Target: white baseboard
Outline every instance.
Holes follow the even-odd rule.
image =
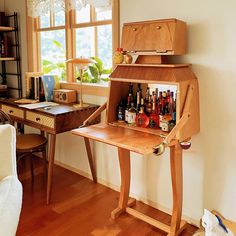
[[[152,201],[147,199],[142,198],[139,196],[138,196],[131,192],[130,195],[132,197],[139,201],[140,201],[154,208],[164,212],[171,215],[172,209],[169,208]],[[73,167],[55,160],[55,164],[59,166],[69,170],[87,178],[92,180],[92,175]],[[97,182],[114,190],[119,192],[120,188],[120,186],[115,185],[103,179],[98,178],[97,181]],[[182,217],[182,219],[193,225],[199,227],[200,223],[200,222],[190,217],[183,214]]]

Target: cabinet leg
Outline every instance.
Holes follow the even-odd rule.
[[[91,172],[92,173],[92,177],[94,182],[97,183],[96,169],[95,169],[94,165],[94,161],[91,150],[90,143],[88,138],[84,137],[85,144],[88,158],[89,163]]]
[[[173,206],[171,223],[170,232],[168,235],[173,236],[177,235],[185,228],[186,224],[183,220],[181,223],[182,210],[183,192],[183,186],[182,155],[182,149],[179,144],[178,142],[176,145],[170,147],[170,155],[171,175],[172,182],[173,200]]]
[[[126,211],[126,208],[128,203],[130,187],[130,151],[122,148],[118,148],[119,164],[120,164],[121,182],[120,195],[119,199],[118,206],[115,210],[112,211],[111,215],[112,219],[113,219],[117,218],[120,214]]]

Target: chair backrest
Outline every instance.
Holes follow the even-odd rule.
[[[0,124],[7,124],[5,123],[13,124],[13,122],[9,115],[4,112],[0,109]]]

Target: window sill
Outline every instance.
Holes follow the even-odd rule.
[[[108,95],[108,84],[106,85],[97,84],[83,83],[82,88],[83,94],[99,96],[107,97]],[[75,82],[60,82],[60,88],[63,89],[70,89],[75,90],[79,92],[80,90],[80,84]]]

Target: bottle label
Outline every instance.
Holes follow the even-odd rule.
[[[130,124],[135,124],[136,113],[132,112],[128,112],[127,115],[127,123]]]
[[[125,119],[124,113],[121,111],[119,111],[118,114],[118,120],[120,121],[124,121]]]
[[[137,122],[137,126],[142,126],[143,124],[144,123],[142,118],[140,117],[138,117]]]
[[[150,128],[156,128],[157,126],[157,125],[156,121],[151,118],[150,119],[149,124]]]
[[[169,123],[165,121],[161,120],[163,121],[160,121],[160,127],[162,131],[167,131],[168,133],[169,129]]]
[[[128,110],[126,108],[125,113],[125,122],[128,122]]]

